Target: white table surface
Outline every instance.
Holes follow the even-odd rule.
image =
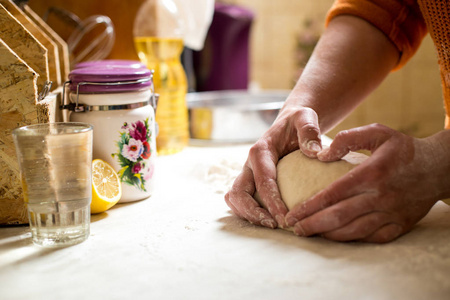
[[[59,249],[47,249],[32,245],[28,227],[12,227],[0,228],[0,299],[228,299],[450,299],[450,207],[441,202],[408,234],[389,244],[336,243],[319,238],[299,238],[288,232],[257,227],[239,219],[230,212],[223,199],[224,194],[247,154],[249,146],[226,147],[189,147],[179,154],[157,158],[156,189],[152,198],[133,203],[117,205],[105,213],[92,216],[91,235],[88,240],[75,246]]]

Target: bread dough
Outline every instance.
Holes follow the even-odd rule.
[[[278,162],[277,169],[277,183],[283,200],[290,211],[296,205],[305,201],[322,190],[365,160],[369,156],[355,152],[351,152],[345,156],[342,160],[333,162],[323,162],[316,159],[309,158],[303,154],[299,149],[285,156]],[[255,194],[255,197],[260,204],[266,208],[260,199],[258,194]]]
[[[299,150],[289,154],[280,160],[277,166],[277,181],[282,198],[289,210],[299,203],[303,202],[319,192],[341,177],[367,158],[367,156],[363,154],[352,152],[345,156],[342,160],[333,162],[322,162],[317,159],[313,159],[306,156]]]

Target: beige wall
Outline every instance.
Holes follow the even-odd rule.
[[[415,57],[401,70],[391,74],[383,84],[341,124],[329,134],[333,135],[340,130],[376,122],[381,123],[414,136],[423,137],[443,129],[444,114],[437,61],[431,39],[427,37]],[[296,37],[304,31],[304,22],[308,19],[315,19],[320,25],[319,30],[323,29],[323,21],[327,11],[334,0],[227,0],[222,2],[238,4],[249,8],[254,11],[256,18],[252,28],[251,43],[251,81],[264,89],[290,89],[293,85],[298,68],[296,64]]]

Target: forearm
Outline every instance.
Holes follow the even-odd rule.
[[[387,37],[376,28],[358,17],[345,16],[339,16],[332,20],[319,41],[310,60],[295,87],[286,101],[285,108],[304,106],[314,109],[319,117],[319,124],[323,134],[332,128],[355,108],[368,94],[374,90],[389,73],[399,60],[399,53],[396,47],[389,41]]]

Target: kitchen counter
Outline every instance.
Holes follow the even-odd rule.
[[[32,244],[28,226],[0,228],[0,300],[25,299],[263,299],[450,299],[450,207],[441,202],[437,203],[426,217],[408,234],[389,244],[338,243],[319,238],[299,238],[289,232],[256,227],[234,216],[224,202],[223,197],[247,156],[249,145],[221,147],[190,147],[175,155],[158,157],[155,193],[148,199],[133,203],[117,205],[108,211],[91,217],[91,236],[84,243],[61,249],[44,249]]]

